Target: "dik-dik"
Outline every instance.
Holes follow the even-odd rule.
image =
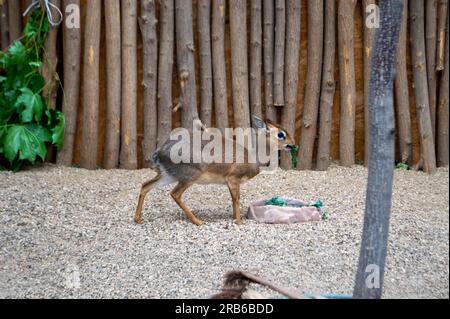
[[[259,160],[253,161],[250,160],[251,156],[249,148],[244,146],[235,139],[225,137],[221,137],[222,146],[226,143],[231,143],[236,154],[242,149],[244,155],[243,160],[238,160],[234,154],[231,161],[225,161],[225,153],[222,156],[223,161],[209,163],[190,161],[186,162],[174,163],[171,157],[171,150],[178,141],[169,139],[152,155],[153,165],[158,174],[155,178],[143,184],[140,193],[135,218],[136,223],[142,223],[142,210],[145,196],[153,187],[159,187],[170,184],[174,182],[178,183],[171,193],[171,195],[175,201],[184,212],[192,223],[196,225],[201,225],[202,221],[197,218],[185,204],[182,200],[182,195],[188,188],[194,184],[223,184],[228,186],[233,202],[233,216],[237,224],[241,224],[240,205],[240,185],[259,174],[262,166],[266,166],[268,162]],[[272,145],[271,152],[277,152],[282,149],[288,151],[295,147],[293,138],[280,126],[269,121],[264,121],[257,117],[253,116],[253,126],[263,138],[266,146]],[[206,142],[202,141],[200,144],[201,149],[204,149]],[[256,150],[261,143],[260,140],[256,139]],[[190,133],[188,143],[192,144],[192,133]]]

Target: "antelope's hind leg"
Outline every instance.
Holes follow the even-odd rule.
[[[159,172],[156,177],[149,181],[144,183],[141,188],[137,207],[135,215],[134,220],[137,224],[141,224],[142,222],[142,211],[145,197],[147,194],[155,185],[161,179],[161,175]]]
[[[174,188],[171,194],[172,197],[179,206],[184,212],[187,216],[190,221],[196,225],[199,226],[203,224],[203,222],[196,217],[189,209],[184,203],[182,200],[182,196],[185,191],[192,185],[192,182],[182,181],[180,181],[178,185]]]

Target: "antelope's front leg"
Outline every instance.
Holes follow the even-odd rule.
[[[236,224],[241,225],[242,225],[242,223],[240,211],[240,183],[237,181],[229,181],[228,183],[228,187],[232,198],[233,204],[233,217],[235,220]]]

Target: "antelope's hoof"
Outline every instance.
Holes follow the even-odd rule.
[[[235,224],[240,226],[244,224],[242,220],[240,218],[239,220],[235,220]]]
[[[202,226],[204,223],[200,220],[194,220],[196,221],[192,221],[195,225],[200,226]]]
[[[142,224],[143,223],[141,218],[135,218],[134,220],[136,224]]]

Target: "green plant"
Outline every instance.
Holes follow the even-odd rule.
[[[0,169],[18,171],[27,163],[35,164],[38,159],[45,161],[48,144],[55,145],[59,150],[62,146],[65,126],[64,117],[61,112],[48,108],[47,103],[41,94],[47,85],[41,73],[45,58],[44,47],[45,38],[49,30],[49,24],[42,10],[37,10],[32,13],[20,39],[13,43],[7,51],[0,53]]]

